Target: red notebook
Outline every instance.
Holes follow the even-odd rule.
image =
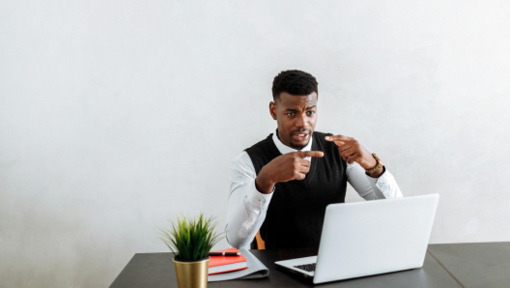
[[[217,274],[222,273],[245,269],[247,269],[247,259],[242,255],[238,256],[210,256],[209,265],[209,275]],[[209,252],[233,252],[240,253],[236,248],[230,248],[227,249],[212,251]]]

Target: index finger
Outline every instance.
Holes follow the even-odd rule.
[[[330,141],[340,141],[346,143],[354,139],[353,137],[346,136],[338,134],[336,135],[331,136],[327,136],[326,135],[325,140]]]
[[[303,158],[308,157],[319,157],[319,158],[324,156],[324,152],[320,151],[300,151],[296,153],[298,153],[299,157]]]

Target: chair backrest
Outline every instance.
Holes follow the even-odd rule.
[[[260,230],[259,230],[256,235],[256,239],[257,247],[258,250],[265,250],[265,243],[263,239],[262,239],[260,234]]]

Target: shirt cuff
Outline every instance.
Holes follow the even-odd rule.
[[[382,194],[383,194],[386,199],[399,197],[403,197],[399,195],[399,189],[393,176],[384,168],[385,169],[383,173],[380,177],[376,178],[373,178],[367,175],[368,180],[372,186],[373,187],[377,187]]]

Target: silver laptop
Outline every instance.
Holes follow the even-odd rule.
[[[419,268],[423,265],[439,199],[438,193],[430,195],[361,202],[329,205],[326,209],[318,256],[308,257],[274,262],[280,267],[313,279],[313,284],[410,269]]]

